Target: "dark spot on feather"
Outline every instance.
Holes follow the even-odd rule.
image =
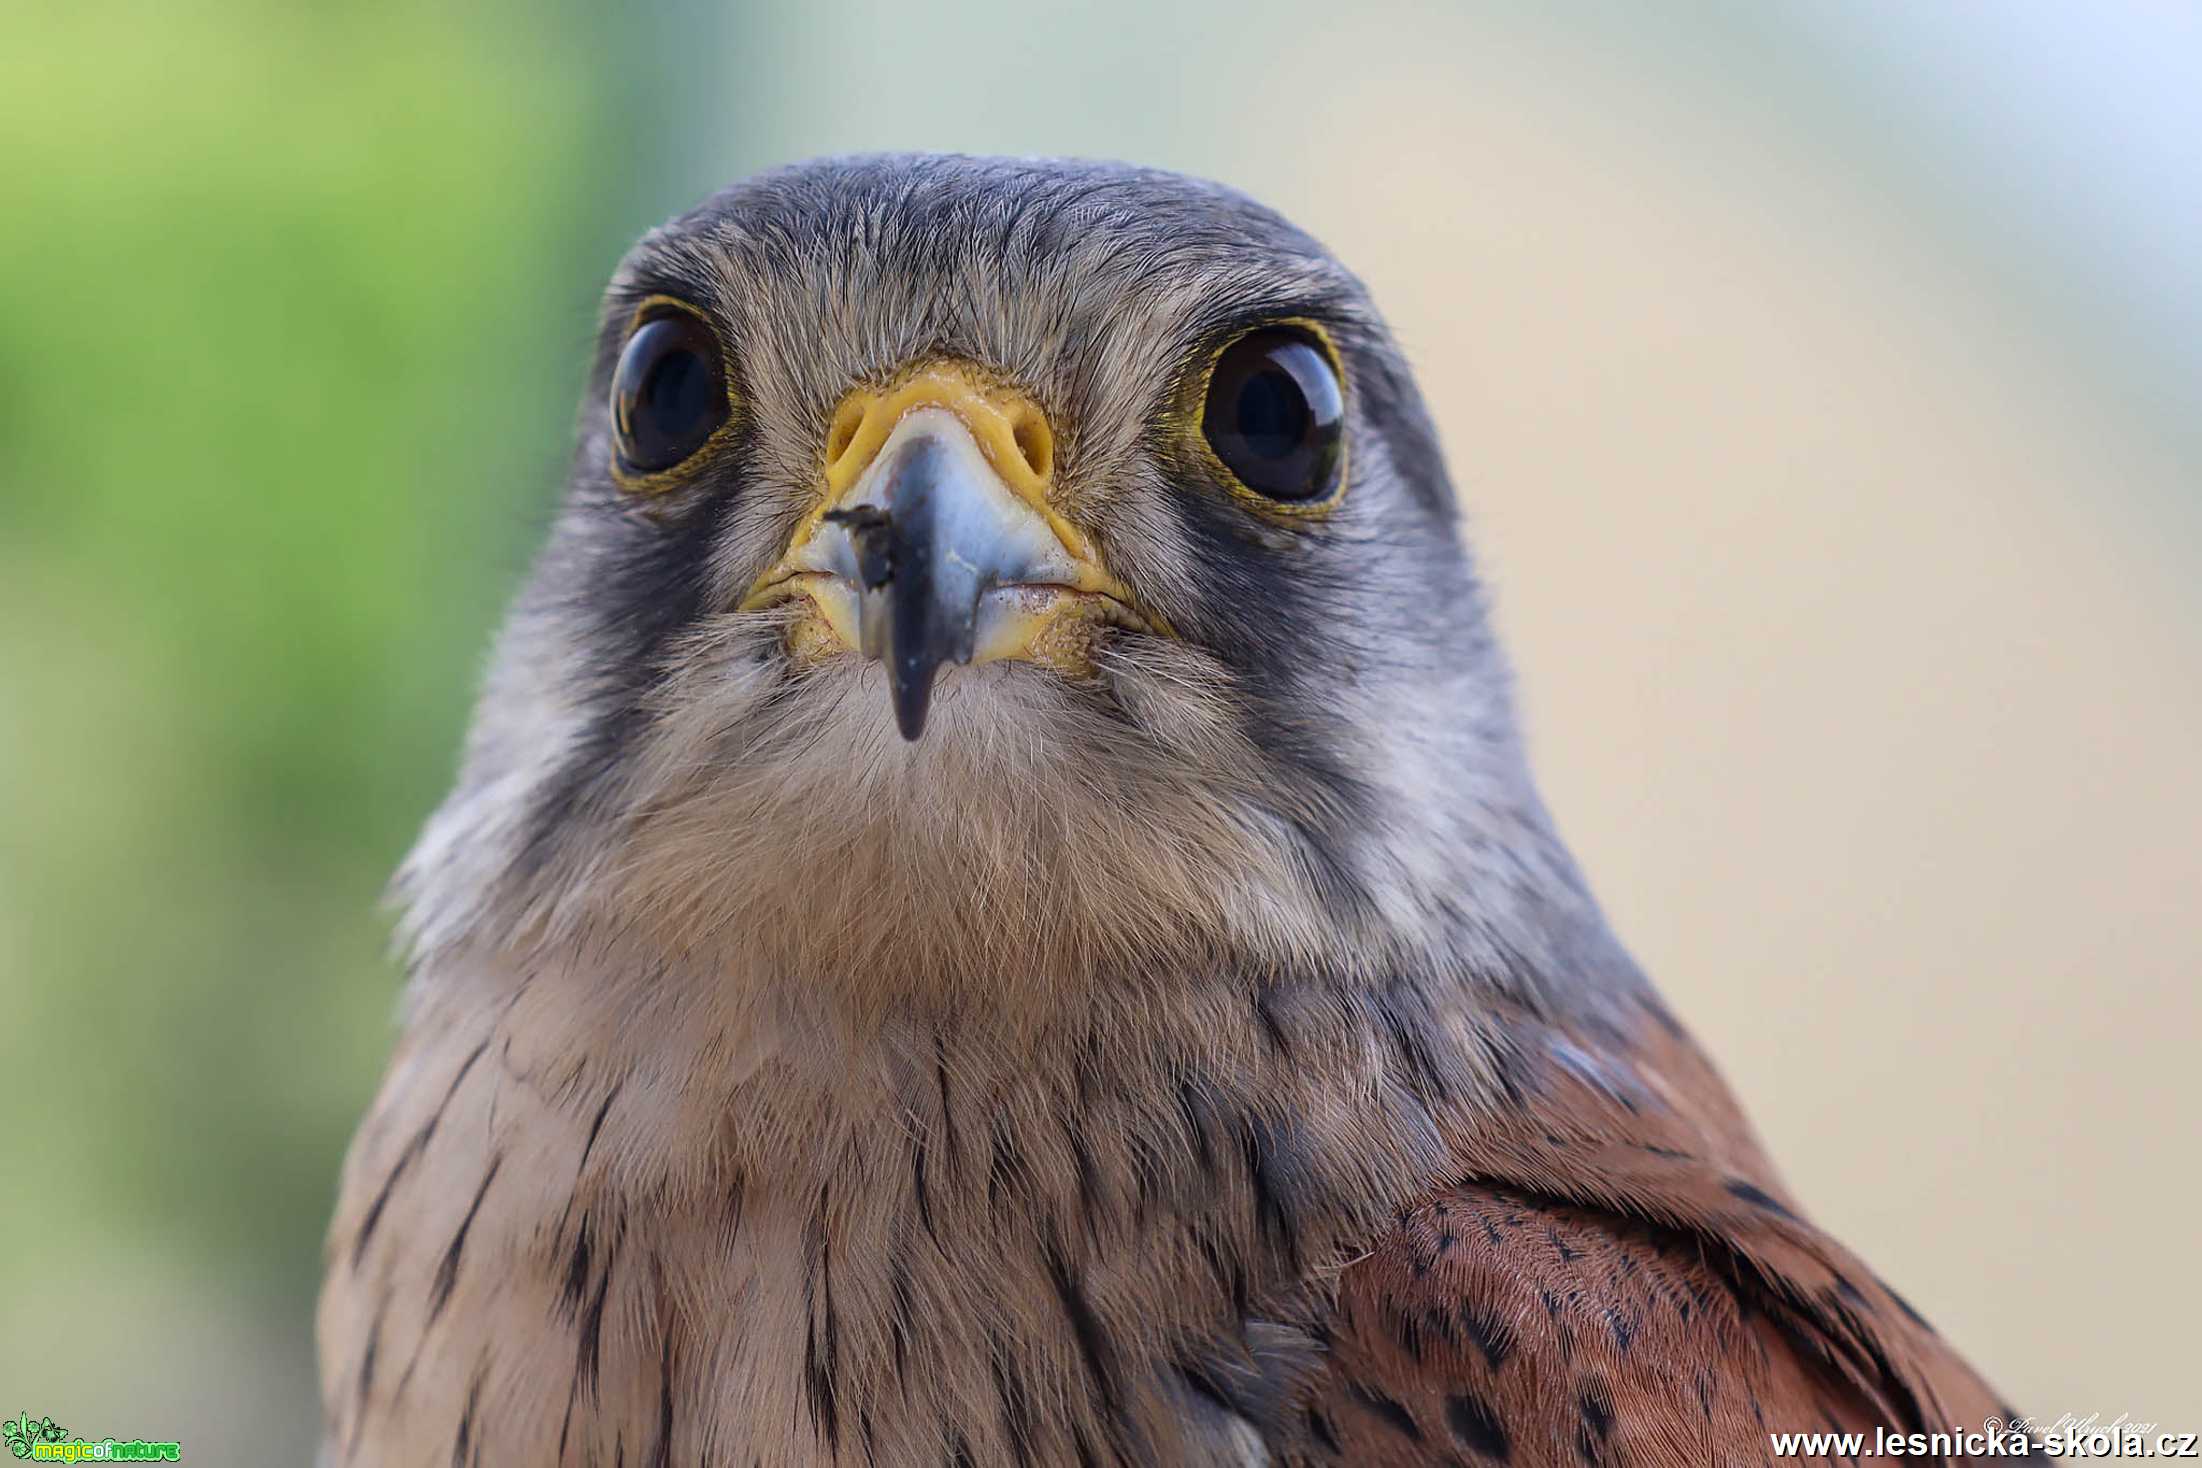
[[[939,1099],[943,1147],[948,1165],[953,1169],[957,1156],[957,1141],[950,1089],[950,1079],[945,1056],[945,1042],[936,1032],[936,1083]]]
[[[472,1224],[501,1165],[502,1153],[493,1157],[463,1218],[444,1254],[433,1282],[428,1320],[433,1323],[448,1302],[455,1286],[465,1244]]]
[[[938,1241],[930,1206],[927,1179],[927,1147],[922,1137],[912,1136],[910,1144],[913,1196],[921,1225],[929,1236]]]
[[[663,1339],[661,1350],[659,1418],[656,1441],[650,1458],[651,1468],[670,1468],[670,1454],[674,1415],[671,1368],[672,1341],[668,1333]]]
[[[579,1376],[577,1372],[569,1381],[569,1388],[561,1423],[557,1453],[557,1459],[562,1465],[565,1461],[574,1409],[580,1386]]]
[[[816,1209],[806,1227],[805,1250],[807,1261],[804,1284],[808,1328],[804,1367],[805,1394],[814,1420],[819,1424],[830,1450],[838,1446],[838,1319],[833,1300],[831,1276],[831,1237],[825,1224],[830,1190],[822,1185]]]
[[[1312,1200],[1308,1196],[1315,1180],[1305,1149],[1305,1139],[1297,1125],[1288,1119],[1274,1121],[1249,1120],[1244,1134],[1246,1163],[1260,1218],[1288,1262],[1296,1263],[1299,1258],[1301,1215]]]
[[[1419,1364],[1424,1359],[1426,1334],[1430,1325],[1443,1326],[1442,1311],[1433,1308],[1424,1315],[1410,1310],[1401,1310],[1391,1316],[1390,1321],[1395,1337],[1402,1350]]]
[[[1606,1462],[1606,1450],[1614,1422],[1610,1388],[1598,1378],[1585,1378],[1578,1395],[1577,1406],[1580,1421],[1576,1433],[1577,1454],[1586,1464],[1597,1465]]]
[[[1884,1280],[1876,1278],[1880,1287],[1912,1322],[1930,1333],[1934,1333],[1934,1326],[1914,1308],[1903,1295],[1898,1292]]]
[[[1450,1079],[1430,1044],[1429,1033],[1433,1023],[1427,996],[1403,983],[1394,983],[1378,998],[1377,1013],[1393,1053],[1399,1061],[1413,1091],[1427,1097],[1442,1098],[1451,1092]]]
[[[581,1320],[577,1337],[576,1372],[577,1380],[589,1387],[593,1397],[598,1385],[602,1325],[610,1281],[616,1260],[616,1234],[615,1249],[607,1253],[595,1292]]]
[[[408,1142],[385,1179],[367,1212],[354,1242],[352,1268],[357,1269],[397,1184],[428,1145],[457,1090],[488,1047],[489,1041],[486,1037],[471,1051],[454,1076],[436,1109]]]
[[[1501,1463],[1510,1460],[1511,1442],[1502,1422],[1487,1402],[1472,1393],[1462,1391],[1450,1395],[1447,1400],[1447,1418],[1454,1434],[1468,1449]]]
[[[562,1238],[577,1203],[581,1180],[612,1105],[624,1084],[623,1077],[611,1086],[594,1114],[574,1170],[573,1182],[570,1186],[568,1197],[554,1232],[554,1238]]]
[[[1375,1418],[1411,1440],[1420,1441],[1422,1434],[1411,1413],[1398,1401],[1380,1391],[1354,1383],[1348,1383],[1348,1391],[1355,1401]]]
[[[600,1135],[609,1113],[624,1084],[624,1076],[612,1084],[593,1116],[576,1169],[577,1176],[582,1171]]]
[[[1795,1220],[1795,1215],[1782,1202],[1747,1180],[1731,1178],[1725,1184],[1725,1189],[1734,1197],[1786,1219]]]
[[[379,1339],[389,1301],[386,1290],[372,1320],[360,1361],[356,1382],[355,1393],[357,1401],[363,1409],[371,1393],[374,1382]]]
[[[1592,1381],[1586,1383],[1577,1403],[1584,1423],[1594,1437],[1602,1443],[1609,1437],[1613,1424],[1609,1393],[1602,1383]]]
[[[1274,1008],[1275,990],[1270,982],[1257,981],[1252,997],[1255,1014],[1266,1040],[1280,1058],[1289,1059],[1292,1052],[1291,1043]]]
[[[561,1309],[569,1316],[578,1309],[587,1285],[591,1255],[591,1215],[585,1211],[576,1232],[574,1244],[569,1254],[568,1265],[561,1294]]]
[[[1084,1291],[1083,1283],[1075,1267],[1065,1258],[1059,1245],[1051,1240],[1046,1251],[1050,1278],[1098,1397],[1112,1416],[1122,1413],[1113,1348]]]
[[[482,1384],[482,1376],[479,1369],[472,1380],[455,1435],[451,1461],[454,1468],[466,1468],[473,1456],[473,1426]]]
[[[1188,1075],[1181,1078],[1178,1093],[1179,1108],[1201,1173],[1206,1177],[1213,1179],[1216,1168],[1211,1131],[1214,1110],[1194,1076]]]
[[[1484,1357],[1490,1372],[1497,1373],[1511,1354],[1514,1344],[1512,1330],[1504,1321],[1478,1311],[1473,1305],[1463,1304],[1460,1311],[1461,1323],[1468,1336]]]
[[[1207,1405],[1219,1413],[1227,1415],[1235,1413],[1237,1409],[1235,1401],[1209,1362],[1199,1358],[1181,1359],[1174,1363],[1174,1368],[1190,1390]]]

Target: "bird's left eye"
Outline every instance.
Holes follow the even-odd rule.
[[[628,339],[614,373],[611,392],[612,421],[621,469],[648,474],[673,468],[693,455],[728,417],[729,405],[717,343],[706,323],[682,310],[645,320]]]
[[[1331,359],[1312,333],[1297,327],[1283,326],[1253,330],[1224,348],[1210,375],[1202,420],[1203,433],[1219,460],[1247,488],[1269,500],[1302,505],[1328,499],[1337,487],[1343,456],[1344,401],[1340,380]]]

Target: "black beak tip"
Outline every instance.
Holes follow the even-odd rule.
[[[905,741],[915,742],[922,736],[928,717],[936,663],[919,669],[897,669],[891,680],[891,698],[898,730]]]

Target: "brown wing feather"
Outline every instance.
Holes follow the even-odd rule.
[[[1327,1363],[1307,1399],[1307,1442],[1298,1460],[1384,1465],[1466,1462],[1695,1465],[1771,1461],[1770,1431],[1980,1429],[1998,1399],[1926,1322],[1847,1251],[1799,1215],[1714,1070],[1674,1022],[1650,1000],[1607,1033],[1560,1029],[1520,1013],[1505,1028],[1500,1060],[1515,1101],[1458,1145],[1462,1181],[1425,1199],[1339,1280]]]

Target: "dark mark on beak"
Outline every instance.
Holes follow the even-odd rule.
[[[866,591],[884,590],[893,575],[892,515],[887,511],[875,506],[867,506],[829,511],[823,517],[826,522],[842,525],[847,529],[856,548],[859,585]]]
[[[957,544],[970,539],[973,504],[941,495],[942,482],[954,473],[954,463],[935,438],[919,437],[905,444],[889,469],[882,496],[890,506],[864,505],[829,512],[828,518],[846,528],[855,549],[862,596],[861,628],[864,653],[886,661],[897,727],[907,741],[922,736],[938,669],[946,662],[967,663],[972,659],[980,598],[994,582],[993,569],[975,564]]]

